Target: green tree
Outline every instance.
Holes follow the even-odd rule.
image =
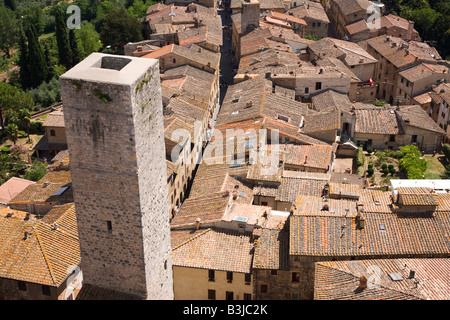
[[[42,162],[38,160],[35,160],[29,169],[24,175],[23,178],[28,180],[37,181],[44,177],[47,171],[47,164]]]
[[[16,110],[25,109],[30,110],[34,107],[34,102],[31,96],[25,93],[19,89],[11,85],[4,82],[0,82],[0,124],[2,131],[5,126],[5,121],[2,114],[5,114],[7,119],[8,114],[8,110]]]
[[[35,87],[39,86],[42,82],[46,80],[48,73],[48,69],[43,52],[42,48],[39,42],[34,26],[31,24],[27,27],[28,49],[28,70],[30,74],[30,86]]]
[[[13,144],[17,144],[16,143],[18,139],[19,131],[19,129],[17,125],[13,123],[9,123],[6,127],[6,133],[10,140],[12,140]]]
[[[16,10],[17,7],[16,2],[15,0],[4,0],[5,7],[6,7],[13,11]]]
[[[4,7],[0,7],[0,50],[4,52],[9,59],[11,56],[11,48],[18,42],[19,36],[19,24],[14,12],[9,9]]]
[[[408,179],[423,179],[424,174],[427,168],[427,162],[425,159],[421,159],[421,154],[417,147],[413,145],[409,145],[405,146],[399,148],[402,153],[402,156],[399,161],[399,167],[406,172]]]
[[[83,21],[80,29],[76,29],[75,32],[76,36],[79,41],[83,58],[91,54],[91,53],[99,51],[101,47],[100,36],[98,32],[96,31],[94,26],[91,22]]]
[[[142,33],[143,27],[139,20],[133,17],[123,8],[113,7],[105,17],[103,27],[99,37],[104,45],[110,45],[114,47],[122,48],[126,43],[140,41],[143,39]]]
[[[62,12],[59,8],[55,13],[55,30],[58,50],[59,62],[68,69],[72,66],[73,59],[72,52],[69,41],[68,36],[67,29]]]
[[[28,68],[29,67],[28,60],[28,49],[26,41],[26,37],[24,32],[22,28],[21,28],[20,32],[19,43],[19,59],[18,64],[20,69],[19,74],[20,81],[22,88],[27,88],[31,86],[30,74]]]
[[[80,51],[76,35],[73,29],[70,29],[69,32],[69,41],[72,53],[72,66],[76,65],[78,63],[82,60],[82,56]]]
[[[147,1],[141,0],[134,0],[131,6],[127,7],[127,10],[130,15],[136,18],[141,18],[146,16],[146,14],[148,7],[154,4],[156,4],[156,2],[152,0],[145,0]]]

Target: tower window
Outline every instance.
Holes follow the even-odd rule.
[[[26,282],[20,281],[18,281],[18,290],[21,291],[27,291],[27,286]]]
[[[109,221],[106,221],[107,224],[107,228],[108,234],[112,234],[112,222],[108,220]]]

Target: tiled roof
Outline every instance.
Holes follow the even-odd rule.
[[[289,270],[289,235],[287,229],[262,229],[260,237],[255,242],[255,248],[253,264],[253,269],[272,269]]]
[[[401,194],[402,202],[403,205],[412,206],[435,206],[437,205],[432,194]]]
[[[324,112],[316,114],[309,114],[304,116],[303,128],[300,130],[304,133],[309,133],[330,130],[336,130],[340,128],[340,110],[335,110],[330,112]]]
[[[27,187],[32,184],[35,184],[36,182],[28,180],[15,177],[12,177],[7,181],[0,186],[0,203],[6,204],[7,203],[13,198],[21,192]]]
[[[50,112],[52,113],[48,114],[44,121],[42,125],[44,127],[60,127],[64,128],[65,127],[64,120],[64,115],[62,110],[57,110],[59,111]]]
[[[383,134],[395,135],[396,134],[403,134],[403,129],[399,123],[397,119],[396,113],[392,110],[387,109],[383,108],[378,108],[377,107],[364,109],[362,108],[355,108],[356,119],[355,128],[355,133]]]
[[[332,111],[337,109],[341,110],[350,111],[352,104],[348,97],[348,95],[334,91],[333,89],[329,89],[325,91],[312,96],[311,98],[314,109],[319,112],[327,112]]]
[[[349,66],[371,63],[375,63],[378,61],[368,53],[361,47],[357,44],[352,42],[327,37],[318,41],[317,41],[309,46],[309,49],[321,58],[326,57],[333,57],[338,58],[345,62]]]
[[[340,196],[346,198],[359,198],[359,193],[360,187],[357,185],[352,184],[336,183],[329,183],[330,196],[331,195],[335,195]]]
[[[371,4],[368,0],[333,0],[331,1],[335,2],[339,9],[342,13],[344,16],[356,13],[362,11],[366,12],[368,7],[372,5]]]
[[[284,5],[282,0],[259,0],[260,6],[260,10],[262,11],[276,9],[284,9]],[[233,9],[241,8],[242,4],[242,0],[231,0],[230,8]]]
[[[171,227],[175,228],[183,226],[195,226],[196,219],[200,218],[201,223],[211,223],[220,221],[228,209],[231,198],[229,192],[215,192],[208,195],[195,198],[191,197],[185,200],[180,207],[180,208],[171,222]]]
[[[333,148],[331,145],[303,145],[283,144],[279,146],[280,150],[284,153],[284,163],[288,165],[302,166],[316,168],[324,169],[328,169],[331,163]]]
[[[282,228],[279,226],[283,226],[287,218],[287,216],[276,215],[271,213],[271,208],[266,206],[262,206],[247,204],[233,204],[228,212],[223,216],[222,221],[230,222],[234,220],[235,217],[243,217],[248,219],[245,223],[248,225],[252,225],[260,228],[271,229]]]
[[[277,121],[297,126],[300,124],[301,114],[312,113],[316,113],[308,109],[307,105],[283,96],[272,93],[271,86],[271,82],[262,77],[258,77],[253,79],[244,81],[236,84],[229,87],[217,118],[217,125],[243,121],[265,116],[272,119],[276,119],[280,116],[287,118],[287,122],[284,120]]]
[[[0,251],[0,277],[51,286],[59,287],[81,261],[74,203],[51,209],[46,219],[35,219],[32,215],[28,220],[25,212],[0,207],[0,241],[2,245]],[[8,212],[13,212],[12,216],[8,217]],[[25,239],[25,232],[29,233]],[[56,222],[57,228],[53,228]]]
[[[435,300],[449,300],[450,284],[447,271],[450,267],[450,259],[432,258],[434,259],[392,259],[347,261],[317,262],[315,268],[314,299],[319,300]],[[360,276],[365,276],[372,281],[370,270],[375,270],[377,276],[376,283],[377,287],[373,288],[359,289]],[[398,273],[403,279],[394,281],[389,274]],[[410,278],[410,270],[415,272],[414,278]]]
[[[400,117],[402,121],[402,126],[410,126],[420,128],[426,130],[435,132],[445,134],[444,130],[427,114],[427,112],[417,105],[403,105],[398,108],[400,109],[395,111]]]
[[[299,6],[290,9],[286,12],[289,14],[302,19],[311,19],[325,23],[330,23],[329,19],[323,7],[319,2],[311,1],[302,1]]]
[[[445,73],[449,73],[450,71],[448,67],[444,65],[435,64],[427,63],[420,63],[419,65],[409,68],[399,73],[399,75],[412,82],[419,81],[417,80],[425,79],[435,74],[443,74],[445,77]]]
[[[188,60],[216,69],[218,69],[220,57],[220,54],[212,52],[208,50],[202,48],[194,44],[190,47],[185,47],[174,44],[169,44],[153,52],[146,55],[142,56],[142,58],[146,58],[157,59],[171,53],[178,55]]]
[[[9,206],[17,203],[36,202],[45,202],[56,201],[60,203],[67,203],[73,201],[73,191],[71,187],[71,180],[70,171],[66,170],[59,171],[50,171],[36,183],[28,186],[8,203]],[[61,195],[54,195],[54,193],[63,187],[68,187]]]
[[[325,256],[367,256],[441,254],[448,254],[450,250],[450,241],[449,237],[450,225],[449,211],[438,211],[433,214],[411,213],[373,212],[360,196],[360,200],[364,206],[364,217],[365,221],[363,229],[357,228],[356,205],[354,201],[336,200],[334,202],[329,200],[329,211],[320,210],[319,202],[324,200],[299,196],[297,203],[297,208],[290,220],[290,253],[296,255]],[[343,213],[345,208],[345,203],[349,204],[350,209],[347,214]],[[336,201],[341,202],[340,209],[336,209]]]
[[[174,266],[207,269],[245,273],[250,273],[251,269],[253,255],[251,251],[253,247],[253,241],[251,233],[243,233],[238,231],[221,229],[211,229],[211,228],[199,233],[185,242],[180,244],[172,249],[172,262]],[[173,233],[178,231],[171,231]]]
[[[370,46],[392,63],[395,67],[400,68],[414,63],[420,61],[435,62],[441,58],[435,48],[431,47],[427,44],[414,41],[407,42],[399,38],[385,35],[383,35],[363,41],[369,46]]]

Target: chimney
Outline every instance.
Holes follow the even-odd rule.
[[[201,222],[201,219],[199,218],[198,217],[195,221],[196,230],[199,230]]]
[[[242,3],[241,27],[241,36],[245,34],[250,31],[259,27],[260,11],[260,4],[258,0],[244,0]]]
[[[414,270],[410,270],[410,273],[408,278],[410,279],[414,279],[415,277],[415,271]]]
[[[412,40],[413,36],[414,26],[414,21],[408,21],[408,27],[406,35],[406,40],[408,41]]]
[[[367,277],[364,275],[360,277],[359,286],[360,289],[366,289],[367,287]]]
[[[23,240],[27,240],[29,237],[29,232],[27,231],[24,232],[24,236]]]
[[[137,51],[140,52],[142,51],[143,47],[141,46],[137,46]]]
[[[307,156],[305,156],[304,164],[306,165],[307,163]]]

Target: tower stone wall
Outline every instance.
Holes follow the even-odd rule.
[[[85,283],[105,288],[138,295],[148,299],[173,299],[173,289],[167,181],[166,170],[162,103],[158,60],[93,53],[60,77],[65,122],[81,252],[81,267]]]
[[[242,6],[241,29],[241,36],[249,32],[254,29],[259,27],[260,11],[260,2],[257,0],[242,0]]]

